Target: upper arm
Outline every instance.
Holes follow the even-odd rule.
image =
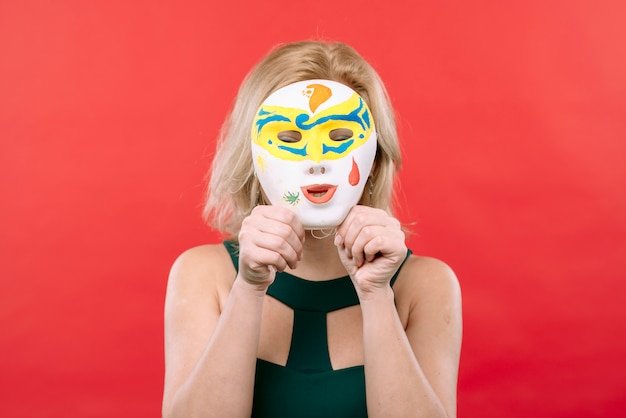
[[[200,358],[214,330],[220,315],[220,285],[225,280],[219,280],[221,271],[226,269],[220,246],[203,246],[190,249],[179,256],[171,268],[168,280],[164,313],[165,358],[166,366],[163,401],[164,409],[167,408],[177,390],[189,375]]]
[[[406,296],[405,302],[409,308],[406,329],[407,336],[417,359],[426,377],[445,408],[448,416],[456,416],[456,394],[462,334],[462,312],[460,287],[456,276],[450,267],[436,259],[420,257],[412,257],[409,267],[410,280],[403,280]]]

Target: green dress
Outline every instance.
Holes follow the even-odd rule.
[[[252,414],[252,418],[324,418],[341,417],[354,418],[367,417],[364,365],[332,370],[327,343],[326,315],[330,312],[360,304],[351,279],[347,276],[326,281],[308,281],[285,272],[276,274],[275,280],[266,293],[293,309],[294,317],[292,340],[286,366],[279,365],[257,358]],[[238,268],[238,255],[236,246],[229,242],[224,242],[236,268]],[[391,281],[391,286],[395,282],[400,268]]]

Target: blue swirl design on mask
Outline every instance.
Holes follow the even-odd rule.
[[[308,155],[306,150],[306,146],[302,148],[295,148],[287,146],[282,145],[278,145],[277,147],[282,150],[289,152],[293,154],[303,156],[303,157]]]
[[[314,122],[308,125],[307,123],[311,117],[307,114],[303,113],[297,116],[295,120],[295,123],[298,128],[304,130],[309,130],[318,125],[331,121],[345,121],[358,123],[362,129],[366,130],[370,128],[371,120],[370,122],[369,112],[365,108],[364,103],[362,98],[359,98],[359,106],[348,114],[342,114],[344,115],[337,114],[329,115],[318,119]],[[363,111],[362,115],[359,114]]]
[[[321,144],[323,145],[322,150],[322,154],[325,154],[329,152],[333,152],[338,154],[342,154],[343,153],[354,143],[354,139],[351,139],[351,140],[341,143],[341,145],[335,146],[336,147],[325,145],[327,144]]]
[[[258,115],[260,117],[266,116],[262,119],[259,118],[256,123],[257,129],[257,137],[260,133],[260,132],[266,124],[274,122],[291,122],[291,120],[285,116],[274,112],[270,112],[263,110],[265,109],[260,109]]]

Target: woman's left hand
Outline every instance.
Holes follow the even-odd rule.
[[[341,260],[352,280],[360,297],[367,293],[387,288],[391,279],[406,257],[407,249],[405,242],[405,236],[398,220],[392,217],[383,210],[360,205],[352,208],[343,223],[338,227],[335,239],[335,243]]]

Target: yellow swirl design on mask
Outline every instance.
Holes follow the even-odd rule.
[[[374,130],[374,125],[370,110],[362,98],[356,93],[347,100],[318,113],[313,117],[307,112],[301,109],[277,106],[261,106],[253,122],[251,135],[253,141],[265,149],[272,155],[280,159],[298,161],[310,159],[316,162],[323,160],[334,160],[342,158],[367,141]],[[352,137],[339,140],[333,140],[330,135],[333,130],[341,128],[348,129],[353,133]],[[281,141],[278,136],[282,131],[298,131],[301,135],[301,139],[297,141]]]

